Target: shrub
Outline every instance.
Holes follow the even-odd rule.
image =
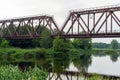
[[[34,69],[30,68],[29,70],[22,71],[24,72],[20,71],[21,70],[17,67],[19,66],[13,66],[9,65],[11,66],[1,66],[0,69],[0,80],[46,80],[47,74],[45,71],[41,70],[37,67],[32,68]]]
[[[47,53],[48,52],[44,49],[37,49],[35,52],[35,58],[38,59],[45,58],[45,56]]]
[[[8,47],[9,46],[9,42],[5,39],[2,39],[1,46],[2,47]]]
[[[24,55],[24,59],[26,60],[28,60],[35,57],[34,56],[33,54],[29,52],[25,52]]]
[[[14,58],[17,59],[22,59],[23,56],[21,54],[17,53],[15,55],[14,53]]]
[[[88,78],[88,80],[102,80],[102,77],[96,74],[93,74],[92,77]]]
[[[3,56],[2,58],[3,54],[0,53],[0,60],[3,60]]]

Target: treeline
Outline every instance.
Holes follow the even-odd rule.
[[[90,38],[86,39],[88,38],[77,38],[72,40],[70,39],[60,39],[60,37],[57,37],[56,39],[51,38],[51,31],[47,28],[41,25],[40,26],[37,30],[37,34],[38,33],[40,34],[42,38],[40,39],[17,39],[11,40],[13,39],[6,40],[1,38],[0,42],[0,46],[3,47],[5,47],[9,45],[10,46],[24,48],[36,48],[36,47],[48,49],[55,47],[55,50],[57,50],[56,48],[58,47],[58,51],[68,51],[70,49],[83,49],[83,50],[95,48],[106,49],[119,49],[120,47],[120,42],[119,44],[117,40],[112,40],[110,44],[104,43],[92,43],[92,39]],[[28,33],[28,32],[25,27],[26,26],[28,25],[23,25],[25,26],[22,26],[18,29],[21,29],[17,32],[22,31],[22,33],[20,32],[22,34],[27,35]],[[9,28],[10,31],[15,30],[12,28],[16,26],[12,24],[10,24],[8,28]],[[5,27],[6,35],[9,35],[9,33],[7,29]],[[32,33],[32,28],[30,25],[29,27]],[[58,33],[56,32],[58,31],[54,30],[55,33]],[[34,27],[37,28],[37,26]]]
[[[36,25],[34,28],[35,28],[37,33],[39,33],[39,35],[43,38],[37,39],[9,39],[8,38],[7,43],[9,43],[9,46],[24,48],[36,48],[36,47],[48,49],[52,49],[56,51],[69,51],[69,49],[92,49],[92,43],[91,39],[72,39],[74,40],[68,39],[60,39],[59,35],[58,37],[57,35],[56,38],[51,38],[51,32],[48,28],[41,25],[40,25],[38,29]],[[9,29],[10,30],[13,35],[17,35],[13,32],[15,32],[13,28],[16,27],[14,24],[10,24],[8,27],[8,29],[6,28],[5,28],[4,32],[6,36],[9,36],[10,34],[8,30]],[[24,25],[24,26],[20,26],[18,29],[20,30],[15,30],[22,35],[23,33],[23,35],[27,35],[29,34],[25,26],[27,26],[29,25]],[[29,26],[29,30],[32,32],[32,28],[33,27]],[[57,34],[57,32],[58,31],[54,30],[53,33]],[[2,43],[3,45],[3,42]],[[59,49],[56,49],[57,48]]]
[[[59,47],[58,46],[62,48],[67,50],[71,48],[74,49],[82,49],[86,50],[84,49],[100,48],[115,49],[119,49],[120,47],[120,42],[119,44],[117,40],[112,40],[110,44],[104,43],[92,43],[92,39],[90,38],[86,39],[88,38],[77,38],[72,40],[70,39],[61,39],[56,38],[56,40],[52,38],[51,37],[51,31],[47,28],[41,25],[40,25],[38,29],[38,26],[34,26],[34,29],[35,27],[37,33],[41,35],[42,38],[40,39],[13,39],[15,40],[9,39],[10,40],[1,39],[0,42],[1,43],[0,46],[8,46],[9,43],[9,46],[24,48],[37,48],[35,47],[43,48],[47,49],[52,48],[56,45],[54,44],[58,44],[55,46]],[[13,28],[16,27],[14,24],[10,24],[8,27],[8,28],[4,28],[4,32],[5,30],[4,34],[7,36],[11,35],[10,34],[9,32],[8,29],[12,32],[11,34],[16,35],[14,32],[15,32]],[[30,34],[29,33],[26,28],[25,26],[27,26],[28,26],[28,25],[24,25],[24,26],[20,26],[16,31],[18,31],[18,33],[26,35]],[[32,26],[29,25],[29,30],[34,34],[35,34],[32,29]],[[54,33],[57,34],[57,32],[58,31],[54,30]],[[57,39],[58,43],[56,41]],[[82,31],[81,33],[83,33]]]
[[[120,42],[119,44],[117,40],[112,40],[111,43],[104,43],[100,42],[92,43],[93,47],[94,48],[107,49],[120,49]]]

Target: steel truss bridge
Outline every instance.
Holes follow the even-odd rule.
[[[26,39],[37,38],[41,38],[41,34],[40,29],[41,31],[41,26],[50,30],[51,34],[50,33],[51,37],[59,36],[62,38],[98,38],[115,37],[120,37],[120,6],[110,6],[112,7],[107,7],[91,8],[87,9],[75,10],[70,11],[70,12],[67,18],[62,27],[62,29],[59,28],[52,16],[45,15],[37,16],[25,17],[21,18],[17,18],[5,20],[0,20],[0,36],[5,38],[12,39]]]

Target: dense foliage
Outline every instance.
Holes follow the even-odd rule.
[[[119,48],[118,41],[116,40],[112,40],[111,43],[111,48],[114,49],[118,49]]]
[[[52,41],[53,41],[50,35],[51,35],[51,34],[50,30],[46,28],[46,29],[42,31],[41,36],[42,34],[42,39],[40,40],[40,44],[42,48],[51,48],[52,46]]]
[[[86,39],[80,38],[78,39],[74,39],[73,42],[73,46],[78,49],[84,49],[84,50],[88,49],[92,49],[92,42],[90,38],[84,38]]]
[[[92,43],[93,47],[94,48],[107,49],[119,49],[120,47],[120,42],[119,44],[117,40],[112,40],[111,43],[101,43],[103,42],[97,43]]]
[[[110,48],[110,44],[104,43],[100,43],[102,42],[98,43],[93,43],[93,48]]]
[[[11,66],[1,66],[0,69],[0,80],[46,80],[47,76],[47,74],[45,71],[38,69],[40,68],[35,67],[32,69],[33,68],[29,68],[29,70],[22,71],[17,67],[19,66],[13,66],[9,65]]]
[[[4,47],[0,49],[0,59],[2,62],[2,63],[11,61],[13,63],[22,61],[25,62],[30,62],[35,61],[35,64],[32,64],[30,65],[33,66],[39,63],[41,64],[42,63],[44,59],[49,57],[52,58],[47,64],[52,65],[54,73],[55,72],[60,72],[69,67],[70,61],[69,57],[72,57],[69,55],[72,55],[75,53],[71,54],[70,53],[70,51],[74,51],[73,49],[77,50],[76,54],[80,53],[79,57],[78,55],[72,58],[73,64],[82,72],[87,72],[88,70],[88,66],[90,65],[91,61],[91,55],[88,53],[87,52],[87,50],[92,49],[92,46],[93,45],[94,48],[107,48],[118,49],[119,47],[118,42],[115,40],[112,41],[111,44],[101,43],[94,43],[92,44],[92,42],[91,38],[84,38],[74,39],[73,41],[69,39],[61,39],[59,36],[57,37],[53,40],[50,35],[52,35],[51,34],[50,30],[42,26],[41,25],[40,29],[36,29],[39,34],[41,34],[42,38],[40,39],[34,39],[12,40],[8,40],[0,38],[0,47]],[[22,72],[17,66],[1,66],[0,69],[0,80],[46,80],[47,75],[46,72],[43,71],[36,67],[35,68],[31,68]],[[25,28],[27,25],[19,27],[22,31],[23,29],[22,34],[28,35],[28,31]],[[117,52],[115,55],[111,55],[110,57],[114,62],[117,61],[118,57]],[[88,80],[97,80],[95,79],[101,80],[101,78],[100,76],[88,78]],[[19,48],[5,48],[9,46],[9,44],[10,42],[10,45],[16,47],[21,47]],[[19,49],[21,48],[33,48],[35,49]],[[7,27],[11,30],[14,30],[13,27]],[[106,53],[110,54],[109,51],[106,51]],[[83,52],[85,49],[86,53],[83,53]],[[10,35],[8,34],[10,33],[6,32],[7,35]],[[9,26],[13,26],[15,25],[11,25]],[[32,29],[30,26],[28,27]],[[56,31],[55,29],[55,33],[57,33]],[[38,48],[34,48],[36,47],[40,47]],[[88,54],[86,55],[88,56],[84,55],[84,54]],[[60,59],[58,58],[59,56],[60,58]],[[52,63],[49,62],[52,61]],[[81,54],[80,52],[81,49]],[[41,62],[39,61],[42,60]],[[14,34],[13,32],[12,34]],[[114,53],[113,51],[112,53]],[[73,50],[70,50],[71,49]]]
[[[52,41],[53,41],[51,37],[50,38],[51,33],[49,29],[44,27],[45,26],[40,26],[39,29],[36,30],[38,34],[41,34],[42,38],[40,39],[21,39],[11,40],[7,40],[9,41],[11,46],[23,48],[33,48],[37,47],[46,48],[51,48],[52,46]],[[22,30],[22,34],[20,31],[21,34],[28,35],[29,34],[25,27],[26,26],[28,25],[26,25],[19,28]],[[32,32],[32,28],[30,25],[29,27]],[[34,27],[37,28],[37,27],[38,26]],[[8,31],[7,33],[9,34]]]
[[[5,39],[0,37],[0,47],[8,47],[9,45],[9,41]]]
[[[38,44],[38,39],[32,39],[34,40],[30,39],[16,39],[14,40],[7,40],[9,41],[11,46],[23,48],[33,48],[37,46],[40,46],[36,44]]]
[[[65,52],[70,50],[68,49],[70,49],[72,45],[70,40],[62,39],[61,40],[59,36],[55,38],[53,42],[53,50],[56,52]]]

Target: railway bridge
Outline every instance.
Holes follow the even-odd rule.
[[[41,27],[49,29],[51,33],[51,37],[54,37],[59,35],[62,38],[98,38],[115,37],[120,37],[120,6],[112,6],[110,7],[104,7],[90,8],[78,10],[72,10],[70,11],[68,16],[61,28],[61,30],[58,26],[52,16],[45,15],[37,16],[24,17],[20,18],[16,18],[4,20],[0,20],[0,36],[5,38],[12,39],[28,39],[37,38],[41,38]]]

